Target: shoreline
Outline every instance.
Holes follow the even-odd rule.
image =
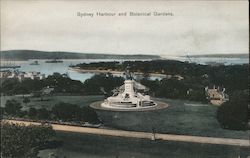
[[[79,67],[69,67],[69,70],[76,71],[80,73],[98,73],[96,74],[101,73],[110,73],[116,75],[123,75],[124,72],[122,71],[108,70],[104,70],[88,69],[82,69]],[[150,73],[148,74],[152,77],[163,77],[163,78],[167,76],[166,74]],[[143,75],[143,73],[139,72],[133,72],[134,75]]]

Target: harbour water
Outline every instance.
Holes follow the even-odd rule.
[[[20,65],[21,67],[17,69],[17,70],[25,72],[35,71],[40,72],[46,76],[51,75],[55,72],[62,74],[67,73],[70,78],[75,80],[79,80],[83,82],[87,79],[92,77],[95,73],[83,73],[71,70],[69,68],[70,65],[75,65],[81,63],[101,62],[116,61],[126,61],[123,59],[124,60],[114,59],[70,59],[66,60],[62,60],[64,61],[61,63],[46,63],[47,60],[37,60],[38,61],[38,65],[32,65],[36,60],[20,61],[15,61],[11,63],[16,65]],[[248,63],[248,58],[192,58],[189,59],[185,57],[168,57],[167,59],[183,61],[189,61],[191,59],[191,62],[194,62],[200,64],[204,64],[207,62],[214,62],[223,63],[226,65],[244,64]],[[2,66],[10,61],[1,61]],[[151,79],[155,79],[160,77],[151,77]]]
[[[207,57],[186,57],[182,56],[184,57],[178,56],[169,56],[165,57],[166,59],[182,61],[185,62],[185,61],[199,64],[205,65],[210,62],[219,63],[226,65],[238,65],[247,64],[249,63],[249,59],[247,58],[223,58]]]
[[[39,72],[43,74],[45,74],[45,76],[51,75],[56,72],[60,73],[61,74],[68,74],[68,75],[71,79],[78,80],[82,81],[82,82],[89,78],[90,78],[95,74],[91,73],[81,73],[74,71],[70,70],[69,67],[71,65],[75,65],[81,63],[102,62],[100,61],[113,61],[115,60],[107,59],[73,59],[71,60],[63,60],[63,62],[61,63],[46,63],[47,60],[37,60],[19,61],[15,61],[15,64],[22,66],[19,68],[15,70],[17,70],[25,72],[29,72],[34,71]],[[38,61],[38,65],[31,65],[29,64],[34,63],[34,61]],[[4,62],[8,63],[6,62],[8,61],[2,61],[2,65]]]

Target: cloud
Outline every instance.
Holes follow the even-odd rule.
[[[188,2],[159,1],[155,2],[143,1],[130,2],[122,1],[96,1],[94,2],[86,1],[16,1],[1,1],[1,50],[20,49],[27,49],[57,51],[87,52],[92,53],[137,54],[186,55],[187,51],[189,54],[226,53],[248,53],[248,47],[249,30],[248,26],[248,1],[219,2],[213,1],[205,1],[201,2],[195,1]],[[98,12],[113,12],[117,14],[120,12],[131,12],[172,12],[175,16],[143,17],[117,17],[89,17],[81,18],[77,16],[77,12],[95,13]]]

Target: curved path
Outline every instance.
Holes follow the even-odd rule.
[[[57,131],[74,132],[80,133],[93,134],[109,136],[125,137],[134,138],[152,139],[153,138],[166,141],[179,141],[183,142],[202,143],[211,144],[230,145],[235,146],[250,147],[250,140],[240,139],[222,138],[208,137],[194,136],[182,135],[166,134],[162,134],[156,133],[154,134],[147,132],[125,131],[121,130],[117,130],[105,129],[95,128],[81,127],[65,125],[53,124],[51,124],[52,128]],[[41,125],[41,123],[35,122],[22,121],[10,120],[2,120],[5,122],[17,124],[22,124],[26,126],[31,125]]]

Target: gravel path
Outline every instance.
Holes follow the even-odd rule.
[[[157,140],[172,141],[190,142],[197,143],[215,144],[236,146],[249,147],[250,145],[250,141],[245,139],[239,139],[223,138],[207,137],[193,136],[183,135],[163,134],[155,133],[155,134],[148,132],[137,132],[133,131],[115,130],[107,129],[93,128],[81,127],[65,125],[53,124],[51,124],[54,130],[59,131],[73,132],[91,134],[122,137],[138,138],[145,139],[151,139],[153,138]],[[3,121],[16,124],[31,125],[38,125],[41,123],[35,122],[22,121],[10,120],[3,120]]]

